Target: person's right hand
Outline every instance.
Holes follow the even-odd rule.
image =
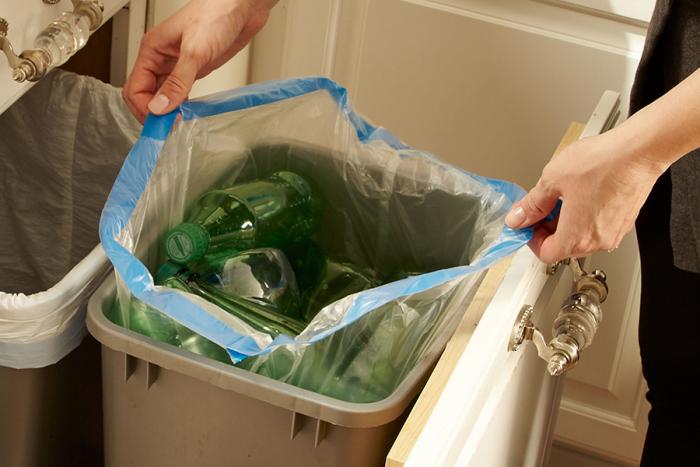
[[[506,219],[506,224],[512,228],[521,228],[535,225],[535,231],[530,246],[533,251],[543,262],[550,263],[572,257],[582,257],[597,251],[613,250],[619,245],[623,238],[634,226],[634,222],[654,183],[668,166],[636,148],[634,136],[630,137],[624,128],[578,141],[566,148],[545,167],[538,183],[524,198],[515,204]],[[560,198],[564,201],[558,219],[548,222],[540,223],[553,209]]]
[[[186,6],[151,30],[143,38],[137,60],[123,90],[124,99],[135,117],[143,122],[149,111],[155,114],[169,113],[186,99],[196,79],[206,76],[238,53],[266,23],[271,8],[276,4],[277,0],[191,0]]]

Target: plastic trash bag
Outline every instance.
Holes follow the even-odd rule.
[[[247,369],[327,395],[356,402],[370,402],[388,396],[418,360],[441,350],[435,346],[455,327],[485,268],[524,245],[532,235],[528,230],[514,231],[504,227],[503,219],[512,203],[525,193],[515,185],[470,174],[403,144],[384,129],[372,126],[348,107],[346,90],[326,78],[305,78],[255,85],[184,103],[177,112],[161,117],[148,117],[141,137],[128,156],[103,212],[99,234],[118,275],[118,298],[124,310],[134,296],[227,350],[233,362]],[[164,259],[163,235],[184,219],[188,208],[207,189],[264,176],[283,168],[313,179],[326,203],[316,240],[327,254],[382,273],[432,271],[352,295],[324,307],[300,335],[271,337],[253,329],[197,296],[153,285],[152,273]],[[452,300],[463,301],[464,306],[448,306]]]
[[[0,255],[0,365],[18,368],[39,367],[55,363],[79,344],[86,332],[84,321],[85,303],[93,287],[104,277],[109,265],[100,247],[97,228],[104,203],[126,155],[138,137],[140,126],[123,102],[119,89],[91,78],[55,69],[0,116]]]

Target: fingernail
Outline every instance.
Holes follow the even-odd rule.
[[[163,94],[158,94],[149,102],[148,107],[151,112],[155,114],[161,114],[168,106],[170,102],[167,96]]]
[[[522,207],[518,207],[507,214],[505,220],[506,224],[512,228],[519,228],[525,222],[526,218],[525,213]]]

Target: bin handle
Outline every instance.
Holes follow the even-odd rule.
[[[84,46],[87,41],[88,37],[81,37],[84,33],[76,26],[68,23],[59,17],[41,32],[44,33],[63,36],[62,40],[73,40],[75,47],[63,55],[58,57],[47,48],[39,47],[25,50],[18,55],[14,50],[10,41],[7,37],[9,25],[5,18],[0,18],[0,49],[5,55],[11,70],[13,80],[20,83],[26,81],[35,82],[42,78],[51,69],[63,63]],[[89,26],[89,34],[97,29],[102,24],[104,7],[102,2],[98,0],[72,0],[73,8],[72,14],[77,22],[86,21]],[[42,0],[47,4],[55,4],[60,0]]]
[[[509,351],[516,351],[527,340],[532,341],[538,351],[538,356],[547,362],[547,370],[553,376],[558,376],[575,366],[579,360],[581,352],[590,345],[602,320],[602,309],[601,304],[606,299],[608,292],[605,273],[598,270],[588,273],[582,270],[578,259],[565,260],[573,272],[576,291],[565,300],[552,326],[552,338],[548,344],[542,333],[532,322],[533,307],[529,305],[523,306],[515,322],[509,344]]]

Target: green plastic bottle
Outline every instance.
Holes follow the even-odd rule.
[[[373,278],[371,274],[365,273],[352,265],[347,263],[326,260],[326,262],[318,282],[309,297],[303,315],[305,321],[311,321],[318,312],[324,307],[349,295],[363,291],[381,285],[378,281]]]
[[[179,347],[180,343],[177,332],[176,322],[166,315],[155,309],[143,302],[132,297],[128,307],[128,313],[129,319],[128,324],[128,328],[143,335],[148,336],[158,341],[167,343]]]
[[[177,336],[177,345],[182,348],[191,352],[225,363],[232,364],[227,351],[222,347],[175,321],[171,320],[173,322]],[[157,276],[156,283],[168,287],[173,288],[187,292],[192,292],[186,283],[177,278],[167,274],[168,271],[172,271],[173,268],[165,267],[161,273],[160,277]],[[150,309],[159,313],[165,318],[171,319],[154,309]],[[156,335],[152,337],[157,339]]]
[[[213,285],[210,284],[184,266],[178,266],[172,263],[165,263],[156,275],[157,283],[193,293],[217,305],[226,311],[240,319],[254,329],[268,334],[274,338],[281,334],[295,336],[301,333],[305,327],[304,323],[279,313],[273,306],[249,299],[226,294]]]
[[[307,181],[299,175],[289,171],[279,171],[265,178],[235,185],[228,188],[209,191],[200,197],[193,213],[186,222],[175,227],[165,237],[165,253],[172,262],[184,264],[200,259],[206,254],[231,249],[239,251],[261,247],[273,247],[282,248],[304,240],[310,236],[318,221],[320,202]]]
[[[233,364],[226,350],[222,347],[200,335],[194,332],[188,328],[177,323],[177,327],[178,337],[180,341],[180,347],[193,353],[201,355],[223,363]]]
[[[308,241],[299,244],[285,250],[286,255],[293,270],[300,293],[301,299],[300,318],[305,321],[309,322],[305,317],[305,310],[316,287],[323,276],[325,270],[327,261],[326,257],[320,248],[313,240],[309,239]]]

